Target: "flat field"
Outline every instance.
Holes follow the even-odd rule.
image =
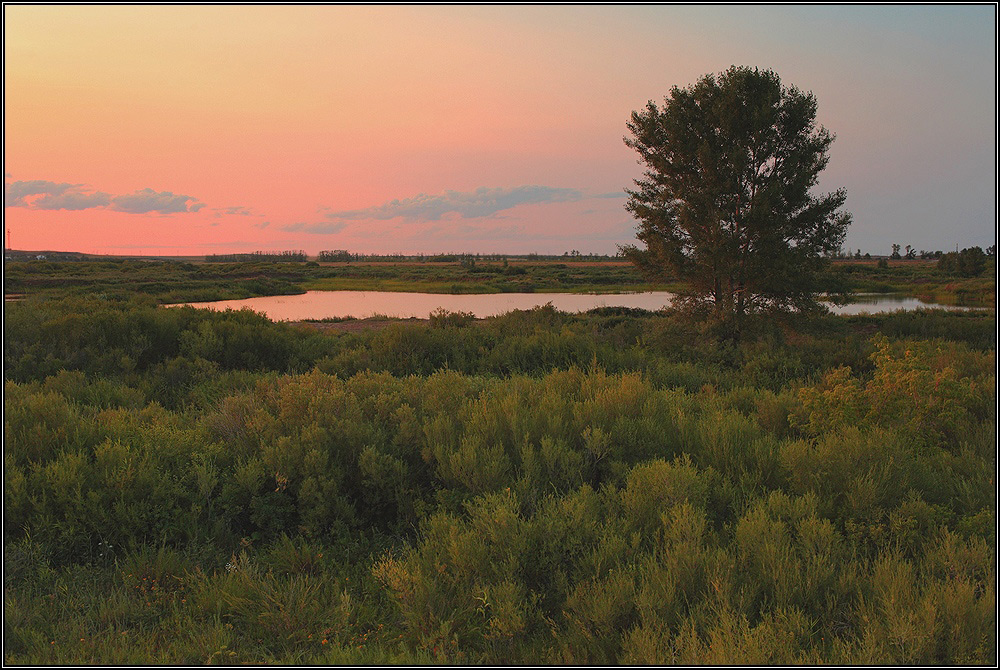
[[[442,262],[418,261],[329,263],[271,262],[213,263],[134,258],[76,261],[29,261],[7,262],[4,267],[4,291],[6,297],[102,296],[109,299],[127,299],[134,296],[148,296],[158,303],[194,302],[301,293],[308,290],[354,290],[409,291],[435,293],[565,292],[608,293],[654,290],[681,291],[685,285],[668,277],[652,284],[643,278],[632,265],[623,261],[540,260]],[[939,271],[934,261],[891,261],[886,269],[864,261],[837,261],[829,270],[830,287],[844,287],[858,292],[901,293],[944,304],[985,305],[995,303],[995,262],[991,260],[981,277],[966,278]]]

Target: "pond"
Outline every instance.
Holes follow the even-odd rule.
[[[453,312],[470,312],[480,319],[516,310],[525,310],[551,303],[555,309],[567,312],[582,312],[599,307],[620,307],[639,308],[654,311],[669,305],[675,296],[668,292],[648,292],[613,294],[527,293],[474,294],[442,294],[371,291],[309,291],[303,294],[193,303],[185,303],[195,307],[219,310],[248,308],[266,315],[276,321],[355,317],[360,319],[379,315],[402,318],[427,318],[430,313],[440,308]],[[965,309],[969,308],[924,303],[916,299],[897,295],[866,294],[857,296],[857,302],[840,307],[831,305],[831,310],[838,314],[876,313],[922,308]]]

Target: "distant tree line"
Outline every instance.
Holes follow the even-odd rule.
[[[957,274],[968,277],[977,276],[985,270],[987,258],[993,258],[995,254],[995,245],[988,246],[985,250],[978,246],[968,248],[958,251],[946,253],[940,250],[931,251],[919,250],[909,244],[903,247],[899,244],[891,244],[892,251],[889,257],[874,255],[883,262],[887,259],[892,260],[939,260],[938,269],[946,273]],[[841,248],[832,257],[838,259],[853,259],[857,260],[874,258],[871,253],[863,253],[859,247],[853,254],[848,250]]]
[[[526,254],[489,254],[453,253],[405,255],[401,254],[373,254],[355,253],[345,250],[325,250],[318,253],[317,260],[321,262],[456,262],[466,264],[478,262],[504,262],[510,260],[543,261],[589,260],[594,261],[611,261],[623,259],[619,254],[583,254],[576,250],[565,252],[561,255],[532,253]]]
[[[251,253],[223,254],[213,254],[205,256],[205,262],[256,262],[260,261],[273,262],[305,262],[307,259],[306,253],[301,250],[296,251],[268,252],[258,251]]]
[[[577,250],[573,250],[568,252],[564,252],[561,258],[563,260],[578,260],[576,261],[587,260],[597,261],[606,260],[621,260],[625,258],[621,255],[595,254],[584,254]]]
[[[317,260],[321,262],[348,262],[355,260],[354,255],[345,250],[325,250],[319,252]]]

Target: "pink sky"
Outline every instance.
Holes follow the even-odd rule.
[[[930,249],[994,243],[996,214],[996,67],[994,7],[662,7],[5,6],[5,220],[14,248],[123,253],[189,254],[277,249],[344,249],[367,252],[611,252],[634,237],[622,190],[640,173],[633,154],[621,141],[631,110],[735,63],[772,68],[788,83],[814,92],[819,100],[819,121],[839,136],[820,189],[847,188],[855,223],[846,244],[881,254],[894,242]]]

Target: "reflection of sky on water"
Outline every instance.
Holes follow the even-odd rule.
[[[895,294],[854,294],[851,303],[843,306],[827,305],[833,313],[841,315],[854,315],[864,313],[872,314],[896,311],[901,309],[908,311],[918,309],[940,309],[950,311],[963,311],[971,309],[987,309],[982,307],[975,307],[951,305],[924,302],[916,298]]]
[[[442,294],[366,291],[310,291],[304,294],[288,296],[274,296],[196,303],[188,303],[193,306],[219,310],[249,308],[277,321],[352,317],[363,318],[379,315],[402,318],[427,318],[430,313],[440,308],[453,312],[471,312],[479,319],[516,310],[523,310],[551,303],[558,311],[581,312],[598,307],[611,306],[638,308],[654,311],[669,305],[674,295],[668,292],[651,292],[619,294],[513,293],[489,294]],[[864,312],[875,313],[933,307],[954,310],[967,309],[962,307],[934,305],[900,295],[859,295],[856,302],[843,306],[828,305],[835,314],[852,315]]]

